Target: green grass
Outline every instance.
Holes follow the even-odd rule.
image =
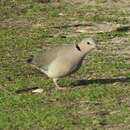
[[[129,6],[125,3],[123,4],[119,2],[117,6],[113,6],[107,5],[106,1],[95,0],[96,4],[69,3],[64,0],[59,3],[55,2],[43,3],[38,0],[21,0],[23,1],[15,0],[11,1],[11,0],[6,1],[2,0],[0,4],[0,129],[3,130],[110,130],[126,130],[130,128],[130,110],[129,112],[130,104],[130,66],[128,49],[130,40],[129,31],[123,32],[114,31],[110,32],[94,32],[90,34],[89,31],[84,33],[77,33],[75,29],[80,29],[80,27],[61,27],[64,25],[71,25],[74,23],[91,22],[89,23],[100,24],[107,22],[115,24],[129,24]],[[43,49],[46,49],[57,45],[74,43],[75,41],[79,42],[82,38],[92,36],[96,37],[100,46],[100,50],[96,50],[90,53],[79,71],[70,77],[66,77],[59,81],[60,84],[67,87],[68,89],[64,91],[57,91],[54,89],[54,85],[51,80],[29,66],[26,61],[31,55],[35,55]],[[36,87],[43,88],[43,93],[39,94],[26,93],[16,94],[15,91],[30,87]],[[59,13],[63,13],[64,16],[60,16]],[[118,7],[120,3],[120,11]]]

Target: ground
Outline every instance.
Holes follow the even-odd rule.
[[[0,3],[0,130],[129,130],[130,128],[130,24],[130,4],[129,0],[60,0],[1,0]],[[29,58],[42,50],[63,44],[69,44],[81,41],[84,37],[93,37],[97,39],[100,49],[92,52],[85,58],[84,63],[78,72],[71,76],[62,79],[58,82],[63,86],[65,86],[69,89],[62,91],[57,91],[54,89],[54,85],[51,80],[31,67],[26,61]],[[30,92],[16,93],[17,90],[34,87],[35,87],[43,88],[43,92],[39,94],[33,94]]]

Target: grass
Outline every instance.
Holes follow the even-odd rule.
[[[114,6],[107,4],[107,1],[103,1],[95,0],[95,3],[86,4],[73,2],[70,3],[66,1],[43,3],[38,0],[34,1],[30,0],[17,1],[19,0],[7,1],[2,0],[0,4],[0,129],[5,130],[117,130],[126,130],[130,129],[130,71],[129,52],[130,40],[129,31],[117,31],[105,32],[101,30],[92,31],[88,29],[85,33],[77,33],[76,30],[84,27],[67,26],[61,27],[64,25],[73,25],[79,23],[92,23],[97,24],[111,23],[115,25],[118,24],[124,25],[129,23],[129,18],[130,16],[128,3],[114,2]],[[77,42],[83,38],[93,36],[97,38],[100,46],[100,50],[96,50],[89,54],[78,72],[71,76],[62,79],[58,82],[69,89],[61,92],[55,90],[52,81],[44,76],[44,75],[31,68],[25,61],[32,55],[35,55],[43,49],[47,49],[56,45],[67,44]],[[16,94],[15,91],[21,89],[31,87],[38,87],[44,89],[43,93],[39,94],[26,93]],[[60,12],[64,15],[59,15]]]

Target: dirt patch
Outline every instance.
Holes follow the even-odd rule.
[[[130,1],[128,0],[65,0],[66,2],[70,2],[76,4],[81,4],[94,5],[99,5],[100,3],[100,5],[104,4],[108,6],[113,5],[118,5],[123,6],[121,5],[126,5],[130,4]]]
[[[32,22],[31,24],[31,22],[24,19],[25,20],[18,20],[10,19],[6,19],[8,20],[0,21],[0,27],[3,28],[22,28],[31,27]]]
[[[107,130],[129,130],[130,129],[130,125],[120,124],[116,125],[106,125],[104,129]]]
[[[121,26],[118,24],[103,22],[105,23],[97,24],[96,23],[91,25],[91,26],[82,27],[76,28],[75,32],[76,30],[76,32],[85,33],[93,33],[106,32],[110,32],[115,30]]]

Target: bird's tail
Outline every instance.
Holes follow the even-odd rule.
[[[32,63],[34,56],[32,54],[29,59],[28,58],[26,62],[30,64]]]
[[[33,63],[34,61],[33,62],[34,56],[32,54],[29,59],[28,59],[25,61],[31,65],[31,67],[32,67],[45,74],[48,75],[46,70],[43,69],[38,66],[37,64]]]

